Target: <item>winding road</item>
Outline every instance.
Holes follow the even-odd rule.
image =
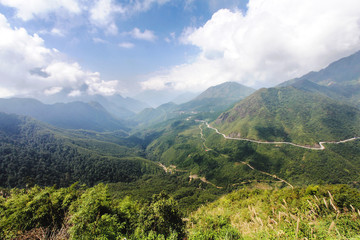
[[[289,142],[273,142],[261,141],[243,138],[239,138],[229,137],[227,136],[223,133],[219,132],[219,130],[209,125],[209,123],[203,120],[195,120],[199,122],[205,123],[208,128],[216,131],[216,133],[221,135],[226,139],[242,141],[246,141],[255,143],[264,144],[285,144],[294,146],[307,149],[314,150],[324,150],[325,148],[326,147],[322,144],[337,144],[344,143],[360,139],[360,137],[355,137],[344,140],[338,141],[339,142],[331,141],[325,141],[319,142],[319,146],[321,147],[311,147],[297,144]]]

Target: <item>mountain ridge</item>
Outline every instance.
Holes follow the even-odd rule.
[[[256,140],[293,142],[300,144],[315,144],[322,141],[342,140],[356,136],[360,136],[360,110],[327,97],[310,91],[306,91],[298,89],[292,86],[280,88],[261,89],[238,103],[230,110],[221,114],[214,123],[214,126],[229,136],[242,137]]]
[[[0,99],[0,111],[11,114],[26,115],[61,128],[70,129],[83,129],[99,131],[129,130],[125,122],[112,117],[101,104],[94,102],[90,103],[78,102],[49,104],[45,104],[35,99],[23,98],[13,98],[9,99]]]

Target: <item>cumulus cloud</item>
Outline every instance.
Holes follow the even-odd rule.
[[[144,89],[165,89],[169,85],[176,89],[181,90],[201,89],[227,81],[236,81],[252,87],[272,86],[286,80],[300,76],[312,70],[319,70],[333,61],[350,54],[360,49],[360,1],[356,0],[343,1],[339,0],[292,0],[249,0],[247,13],[236,10],[232,11],[225,9],[218,10],[207,23],[197,29],[189,28],[185,29],[181,38],[183,43],[197,46],[200,50],[194,61],[174,67],[165,72],[156,74],[141,84]]]
[[[82,11],[78,0],[55,0],[51,1],[45,0],[0,0],[0,3],[7,6],[12,7],[17,9],[16,16],[21,19],[25,21],[31,20],[35,17],[46,17],[49,12],[59,12],[64,11],[73,14],[78,14]]]
[[[114,18],[116,13],[125,13],[125,9],[121,6],[114,3],[113,0],[97,0],[93,6],[91,8],[89,12],[90,14],[90,22],[94,25],[101,28],[105,28],[107,33],[110,34],[117,34],[118,30]]]
[[[86,1],[82,0],[51,0],[53,1],[45,0],[0,0],[0,4],[17,9],[16,10],[16,16],[24,21],[28,21],[36,18],[40,18],[50,20],[49,15],[52,14],[63,17],[80,16],[87,19],[85,22],[90,23],[93,29],[103,29],[107,34],[114,35],[118,33],[118,28],[116,23],[116,19],[119,15],[122,17],[129,17],[136,13],[148,11],[153,5],[163,5],[171,0],[136,0],[123,3],[118,2],[115,0],[90,0]],[[45,33],[49,33],[60,36],[63,36],[62,30],[55,28]],[[146,32],[146,34],[151,34],[151,32]]]
[[[35,34],[31,35],[23,28],[12,28],[7,21],[6,17],[0,14],[0,49],[0,97],[21,96],[31,96],[37,93],[51,95],[59,92],[65,88],[75,91],[81,89],[84,85],[88,86],[86,90],[88,94],[100,94],[107,95],[116,93],[119,89],[118,85],[118,81],[106,81],[102,80],[99,73],[95,72],[86,71],[77,63],[67,61],[58,50],[46,48],[42,38]]]
[[[94,37],[93,40],[94,44],[95,43],[107,44],[109,42],[101,38]]]
[[[150,9],[152,5],[156,4],[161,5],[165,4],[166,3],[171,1],[169,0],[135,0],[132,5],[129,5],[128,8],[127,7],[129,13],[140,12],[144,12]]]
[[[157,38],[153,31],[152,31],[145,29],[142,33],[140,29],[136,28],[133,29],[133,30],[125,34],[130,36],[136,39],[148,41],[153,41]]]
[[[130,49],[134,47],[135,45],[133,43],[129,42],[121,42],[123,43],[119,43],[118,46],[122,48]]]

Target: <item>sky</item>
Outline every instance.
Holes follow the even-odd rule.
[[[170,0],[0,0],[0,97],[25,97],[50,96],[65,92],[68,98],[96,94],[107,95],[120,94],[124,96],[134,96],[144,91],[199,92],[209,87],[228,81],[234,81],[255,88],[274,86],[282,82],[325,67],[332,62],[360,50],[360,0]]]

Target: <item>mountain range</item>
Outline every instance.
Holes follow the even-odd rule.
[[[304,80],[308,80],[323,87],[318,87],[320,92],[332,98],[343,101],[347,101],[348,103],[358,107],[360,107],[360,51],[332,63],[325,68],[317,72],[311,72],[301,77],[290,80],[283,83],[277,87],[281,87],[295,84]]]
[[[311,72],[301,77],[287,81],[274,88],[261,89],[237,104],[230,110],[221,114],[213,124],[221,131],[231,136],[267,141],[282,141],[313,145],[321,141],[338,141],[360,135],[360,51],[350,56],[339,60],[318,72]]]
[[[209,88],[193,99],[187,102],[178,105],[172,102],[164,104],[156,108],[150,108],[146,109],[139,113],[131,119],[140,123],[140,124],[147,125],[152,124],[171,119],[180,115],[187,114],[193,114],[207,112],[217,113],[225,110],[232,106],[233,104],[249,95],[255,91],[254,89],[245,86],[235,82],[226,82]]]
[[[79,102],[48,104],[44,104],[39,101],[34,99],[18,98],[12,98],[10,99],[0,99],[0,112],[29,116],[61,128],[70,129],[83,129],[99,131],[129,130],[125,121],[117,119],[107,112],[103,106],[96,102],[89,103]]]

